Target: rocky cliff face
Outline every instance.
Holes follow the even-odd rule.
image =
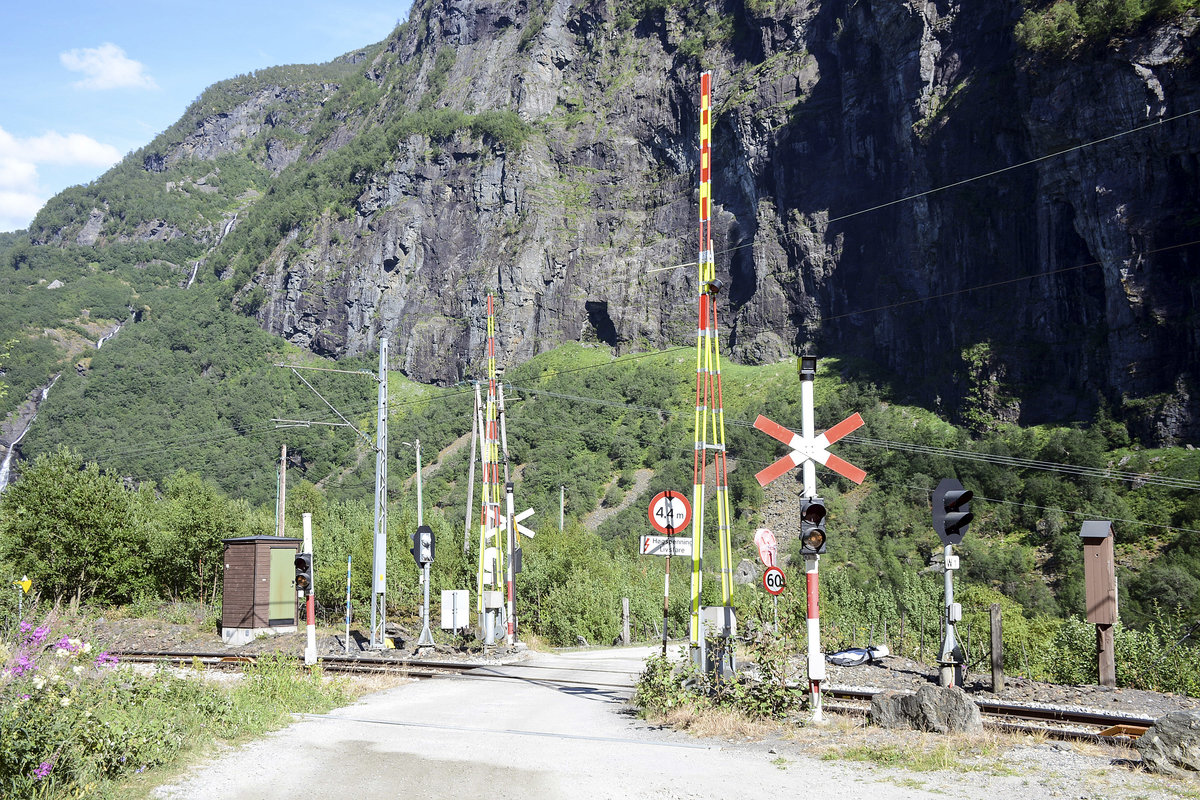
[[[733,0],[705,8],[674,2],[619,4],[596,0],[429,0],[370,57],[357,64],[379,101],[324,131],[312,95],[273,85],[163,147],[144,169],[243,150],[282,176],[350,145],[373,127],[407,116],[515,110],[531,130],[519,147],[463,126],[449,136],[409,130],[360,181],[351,208],[295,221],[248,277],[231,269],[221,273],[267,329],[325,355],[369,353],[386,334],[392,341],[393,364],[418,380],[448,382],[480,372],[486,294],[499,297],[499,347],[504,361],[520,361],[566,340],[593,341],[621,352],[694,343],[697,285],[694,265],[696,241],[698,75],[702,65],[714,72],[714,228],[722,342],[736,360],[763,363],[801,352],[844,357],[915,399],[986,420],[1087,420],[1101,398],[1136,415],[1148,437],[1167,443],[1200,437],[1197,247],[1200,218],[1200,115],[1179,116],[1200,108],[1195,17],[1063,62],[1030,58],[1011,39],[1020,0],[962,4],[941,0]]]

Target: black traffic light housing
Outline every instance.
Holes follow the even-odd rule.
[[[312,594],[314,585],[313,566],[313,557],[311,553],[298,553],[295,558],[295,587],[298,593],[301,593],[307,596]]]
[[[825,519],[827,515],[827,510],[824,501],[818,496],[801,498],[801,529],[800,533],[801,547],[801,555],[808,556],[821,554],[826,552],[826,540]]]
[[[416,563],[421,566],[434,561],[434,534],[429,525],[420,525],[411,537],[413,545],[410,550]]]
[[[947,478],[942,480],[934,491],[932,499],[932,511],[933,525],[943,545],[958,545],[968,531],[968,527],[973,518],[969,503],[973,496],[971,490],[965,490],[961,483],[954,479]]]

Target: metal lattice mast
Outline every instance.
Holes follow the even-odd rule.
[[[693,555],[690,635],[694,661],[704,662],[704,639],[700,618],[700,599],[702,583],[704,515],[708,450],[714,450],[714,458],[723,604],[729,607],[731,588],[731,557],[724,427],[720,375],[719,340],[716,321],[716,296],[721,284],[716,280],[711,231],[711,71],[700,75],[700,159],[698,279],[699,303],[696,356],[696,400],[694,422]]]

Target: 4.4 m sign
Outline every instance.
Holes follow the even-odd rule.
[[[691,520],[692,510],[690,504],[684,496],[678,492],[668,490],[659,493],[651,500],[649,508],[649,519],[652,526],[663,534],[672,535],[687,528]]]

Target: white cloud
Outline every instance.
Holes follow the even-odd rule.
[[[60,61],[67,69],[83,73],[86,78],[73,84],[77,88],[86,89],[140,88],[151,89],[159,88],[153,78],[145,72],[144,64],[128,58],[122,48],[114,44],[107,42],[96,48],[80,48],[60,53]]]
[[[52,191],[42,186],[38,174],[38,165],[78,166],[106,168],[117,162],[121,156],[116,148],[81,134],[63,135],[52,131],[37,137],[17,138],[0,127],[0,232],[25,228],[51,195]]]

